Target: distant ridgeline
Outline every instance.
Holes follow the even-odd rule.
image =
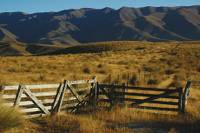
[[[58,12],[51,12],[28,14],[23,13],[19,12],[7,13],[0,13],[0,41],[13,42],[21,42],[27,44],[61,44],[74,45],[82,43],[95,42],[105,41],[134,40],[160,41],[173,40],[200,40],[200,6],[192,6],[188,7],[155,7],[133,8],[125,7],[115,10],[110,8],[98,9],[93,9],[85,8],[77,10],[65,10]]]

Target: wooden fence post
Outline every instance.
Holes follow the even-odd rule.
[[[123,95],[122,96],[123,100],[121,101],[123,106],[125,105],[125,97],[126,87],[126,83],[121,84],[123,85],[122,91]]]
[[[0,88],[0,99],[3,94],[5,86],[1,85]]]
[[[94,77],[94,83],[92,83],[92,105],[95,109],[96,108],[98,97],[98,86],[96,77]]]
[[[97,105],[98,103],[100,90],[98,81],[96,85],[97,89]]]
[[[60,101],[60,99],[62,95],[63,92],[64,94],[63,88],[64,90],[64,85],[65,84],[61,83],[58,88],[57,91],[56,95],[53,102],[51,109],[51,114],[55,114],[53,113],[58,111],[58,109],[57,108]]]
[[[184,89],[182,100],[182,110],[184,114],[185,110],[185,107],[187,103],[187,99],[189,95],[190,91],[191,81],[187,81]]]
[[[114,85],[113,83],[112,86],[110,90],[111,102],[111,110],[112,108],[116,103],[116,95]]]
[[[123,107],[125,104],[125,89],[126,83],[123,83],[121,86],[121,88],[116,89],[114,92],[116,96],[115,97],[115,104],[117,104],[119,106]]]
[[[23,89],[24,87],[25,86],[19,85],[16,96],[14,103],[14,107],[18,107],[21,100],[21,97],[23,93]]]
[[[178,102],[178,106],[179,112],[184,113],[183,104],[183,89],[182,88],[178,88],[178,93],[179,97]]]
[[[62,87],[61,85],[62,89],[61,96],[60,96],[57,108],[57,112],[61,112],[60,111],[63,101],[64,97],[64,93],[68,85],[68,83],[65,79]]]

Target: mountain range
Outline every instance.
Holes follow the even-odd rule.
[[[147,7],[139,8],[123,7],[117,10],[110,8],[96,9],[88,8],[64,10],[57,12],[48,12],[28,14],[21,12],[8,12],[0,13],[0,54],[3,47],[7,46],[12,47],[20,47],[30,45],[30,46],[39,45],[38,47],[42,47],[48,45],[48,47],[53,46],[69,46],[80,45],[83,43],[110,41],[130,41],[134,40],[157,41],[167,41],[171,40],[182,41],[200,40],[200,5],[195,6],[179,7]]]

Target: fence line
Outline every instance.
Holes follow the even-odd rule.
[[[126,103],[126,106],[131,107],[146,109],[154,109],[168,111],[176,111],[184,113],[185,111],[185,107],[187,103],[187,99],[189,95],[191,83],[190,81],[187,81],[186,86],[183,88],[160,88],[140,87],[122,85],[104,84],[99,84],[98,88],[99,94],[99,102],[105,102],[109,104],[110,104],[111,109],[113,105],[118,104],[122,104]],[[149,103],[148,104],[150,105],[143,105],[145,104]],[[162,100],[165,99],[165,101]]]
[[[170,111],[177,111],[183,113],[185,112],[185,108],[190,91],[191,81],[187,81],[185,88],[163,88],[145,87],[129,86],[124,84],[120,85],[114,84],[102,84],[97,82],[96,78],[92,78],[94,79],[86,80],[69,81],[65,80],[63,83],[57,84],[52,84],[30,85],[21,85],[23,84],[12,86],[1,86],[0,90],[1,92],[0,94],[5,101],[5,105],[9,106],[18,107],[29,117],[33,117],[52,114],[56,113],[61,111],[74,112],[78,110],[83,107],[91,106],[95,109],[97,107],[101,107],[101,103],[106,103],[108,108],[111,108],[116,105],[125,106],[132,108],[147,109]],[[78,88],[75,86],[83,83],[84,87]]]
[[[62,111],[69,111],[74,107],[84,100],[89,100],[87,99],[83,99],[81,98],[86,96],[93,88],[93,84],[97,83],[96,82],[96,78],[92,78],[94,79],[87,80],[67,81],[62,82],[64,83],[56,84],[52,84],[30,85],[25,85],[19,84],[21,85],[7,86],[1,86],[0,90],[2,95],[2,97],[5,101],[5,105],[13,107],[19,107],[21,111],[27,115],[27,117],[32,117],[46,115]],[[72,88],[73,85],[79,85],[77,84],[82,84],[86,86],[79,88]]]

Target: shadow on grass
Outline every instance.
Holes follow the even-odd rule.
[[[131,129],[136,132],[140,132],[142,130],[150,131],[156,133],[164,132],[168,133],[169,132],[173,129],[175,129],[176,132],[185,133],[198,133],[200,130],[200,120],[196,120],[198,121],[189,122],[185,122],[183,121],[182,123],[172,122],[155,121],[153,122],[138,122],[120,123],[107,123],[107,127],[110,128],[114,129],[117,128],[127,128]]]
[[[61,115],[55,115],[57,116],[47,117],[32,119],[31,121],[36,124],[39,125],[38,131],[42,132],[43,133],[55,133],[76,132],[78,129],[79,131],[80,126],[79,122],[75,118],[68,116],[69,117],[64,117]]]

